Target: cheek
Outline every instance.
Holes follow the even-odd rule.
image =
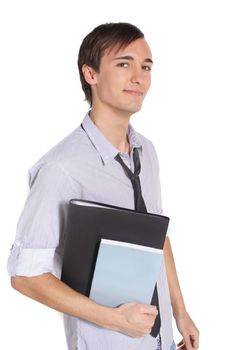
[[[150,80],[147,85],[146,87],[147,91],[148,91],[151,85],[151,80]]]
[[[109,71],[105,76],[101,77],[101,79],[99,82],[99,92],[100,92],[102,96],[112,96],[116,97],[120,95],[121,95],[122,91],[126,86],[126,80],[125,75],[123,76],[124,75],[120,73],[118,74],[111,74]]]
[[[147,77],[146,75],[145,78],[144,82],[145,86],[147,89],[147,91],[150,87],[151,83],[151,76],[149,73]]]
[[[112,68],[108,70],[106,69],[102,78],[102,80],[104,79],[108,81],[109,84],[118,84],[116,85],[124,84],[128,79],[129,81],[130,74],[129,70],[123,69],[124,68],[118,69],[110,67]]]

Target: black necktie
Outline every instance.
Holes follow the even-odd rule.
[[[147,213],[147,209],[142,195],[139,175],[141,168],[140,160],[138,150],[137,148],[134,148],[133,152],[134,168],[134,173],[129,169],[122,159],[119,153],[115,156],[115,159],[120,163],[124,170],[126,174],[130,179],[134,190],[134,195],[135,211]],[[158,311],[158,315],[157,315],[155,323],[152,329],[151,336],[152,334],[155,338],[158,334],[161,326],[161,322],[159,310],[159,304],[157,288],[157,284],[156,283],[152,299],[153,304],[157,305]]]
[[[115,158],[119,163],[120,163],[124,170],[126,174],[130,179],[134,190],[135,210],[141,212],[147,212],[146,206],[143,198],[142,195],[140,182],[139,175],[141,168],[140,160],[137,148],[134,148],[133,158],[134,162],[134,173],[129,169],[120,156],[119,152]]]

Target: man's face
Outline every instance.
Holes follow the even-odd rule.
[[[137,39],[123,49],[120,49],[117,53],[115,48],[112,49],[110,53],[106,52],[101,59],[99,73],[95,73],[96,79],[96,84],[92,85],[93,91],[93,102],[99,104],[103,104],[120,112],[129,114],[134,113],[140,110],[143,101],[149,89],[151,82],[152,54],[150,49],[145,39]]]

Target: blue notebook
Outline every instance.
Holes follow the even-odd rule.
[[[105,239],[101,239],[100,245],[97,258],[89,297],[96,302],[111,307],[116,307],[122,304],[134,301],[147,304],[151,304],[152,297],[161,267],[163,256],[163,250],[161,249],[118,241]]]

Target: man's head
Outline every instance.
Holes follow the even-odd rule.
[[[96,102],[100,102],[114,108],[118,108],[132,112],[138,111],[141,107],[142,102],[150,86],[150,72],[152,64],[152,60],[150,48],[144,38],[144,34],[136,27],[128,23],[107,23],[97,27],[85,37],[80,47],[78,61],[81,84],[87,100],[91,106]]]

